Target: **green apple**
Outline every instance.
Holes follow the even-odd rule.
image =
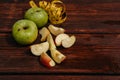
[[[22,45],[27,45],[33,43],[36,39],[38,35],[38,30],[36,24],[32,21],[23,19],[21,20],[17,20],[19,21],[15,22],[12,28],[12,34],[14,38],[17,42],[18,43]]]
[[[34,8],[31,8],[26,11],[25,14],[24,18],[27,19],[31,20],[35,22],[38,28],[40,28],[44,26],[48,21],[48,16],[47,12],[43,9],[38,7]]]

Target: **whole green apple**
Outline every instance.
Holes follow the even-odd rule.
[[[40,28],[44,26],[48,21],[48,16],[47,12],[43,9],[38,7],[34,8],[31,8],[26,11],[24,18],[27,19],[31,20],[35,22],[38,28]]]
[[[19,21],[15,22],[12,28],[12,34],[14,38],[17,42],[18,43],[22,45],[27,45],[33,43],[36,39],[38,35],[38,30],[36,24],[32,21],[23,19],[21,20],[17,20]]]

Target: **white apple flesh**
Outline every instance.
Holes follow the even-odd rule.
[[[76,41],[76,37],[74,35],[70,37],[63,40],[62,41],[62,45],[64,48],[68,48],[72,46],[75,42]]]
[[[39,34],[42,36],[41,40],[42,42],[46,40],[48,35],[50,34],[49,30],[45,27],[43,27],[43,28],[39,30]]]
[[[61,46],[62,42],[62,40],[67,39],[65,38],[69,38],[69,36],[67,34],[63,33],[61,34],[59,34],[55,39],[56,46]]]
[[[47,42],[43,42],[43,43],[31,45],[30,47],[32,54],[36,56],[40,56],[43,52],[47,52],[49,49],[49,43]]]
[[[51,55],[55,61],[55,62],[59,64],[65,60],[66,58],[66,56],[64,55],[59,51],[55,49],[52,49],[51,51]]]
[[[47,39],[50,45],[50,47],[51,55],[55,62],[59,64],[63,61],[65,61],[63,60],[67,57],[66,56],[62,54],[62,53],[57,50],[52,37],[51,35],[48,35],[48,39]]]
[[[66,31],[62,28],[57,27],[53,25],[49,25],[48,28],[52,34],[56,36],[60,34],[65,32]]]
[[[55,49],[56,49],[56,48],[53,38],[51,34],[49,34],[47,38],[47,40],[49,44],[50,47],[49,48],[50,50]]]

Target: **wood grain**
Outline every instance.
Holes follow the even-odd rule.
[[[59,26],[64,28],[66,29],[68,33],[101,33],[119,33],[120,31],[119,27],[120,25],[120,9],[119,7],[120,3],[117,1],[112,1],[111,3],[111,0],[107,2],[105,1],[104,3],[100,1],[97,2],[93,0],[87,2],[86,1],[84,2],[76,0],[75,2],[70,0],[71,1],[65,1],[67,9],[67,14],[68,18],[67,18],[66,22]],[[0,32],[4,32],[11,31],[11,28],[15,21],[19,20],[20,19],[24,18],[24,14],[26,10],[30,8],[29,4],[25,0],[25,3],[23,0],[23,3],[19,3],[19,6],[18,4],[13,2],[14,3],[8,4],[10,3],[6,3],[2,4],[1,2],[0,8],[1,12],[0,11],[1,16],[0,23],[3,23],[1,24],[0,25],[1,27]],[[22,7],[23,5],[24,7],[24,8]],[[7,21],[4,20],[8,19],[7,20]],[[87,3],[89,2],[89,4]]]
[[[116,74],[120,72],[120,57],[119,59],[120,53],[120,46],[119,48],[120,43],[120,39],[119,34],[76,34],[77,41],[76,41],[75,45],[68,49],[64,49],[63,47],[58,47],[58,51],[59,50],[67,56],[67,58],[62,64],[58,65],[51,69],[48,69],[41,65],[41,64],[39,61],[39,57],[34,57],[30,51],[29,46],[21,46],[16,43],[15,42],[10,34],[4,34],[0,36],[0,41],[3,42],[0,46],[0,52],[3,52],[1,53],[0,54],[0,62],[3,64],[0,64],[0,71],[3,72],[10,72],[32,73],[36,72],[37,73],[55,73],[53,72],[60,73],[100,73],[105,73],[107,74],[112,73]],[[35,43],[40,43],[39,38],[37,39]]]
[[[31,54],[29,47],[30,45],[26,46],[22,46],[16,43],[11,34],[13,25],[17,20],[24,19],[24,15],[26,10],[30,8],[29,3],[28,5],[29,0],[0,0],[0,80],[17,80],[15,79],[22,80],[26,79],[29,80],[37,79],[51,80],[51,78],[54,80],[108,80],[120,80],[120,26],[120,0],[61,0],[65,3],[67,11],[67,20],[62,24],[56,26],[63,27],[69,35],[75,35],[77,39],[76,43],[70,48],[66,49],[62,47],[58,47],[58,50],[67,56],[67,58],[63,63],[59,64],[58,64],[53,68],[49,69],[43,66],[39,61],[39,57],[36,57]],[[33,44],[38,43],[40,43],[40,40],[41,36],[39,35],[37,39]],[[38,4],[39,0],[33,0]],[[48,54],[50,54],[49,51]],[[51,0],[46,0],[49,1]]]
[[[35,80],[33,79],[38,80],[49,80],[53,79],[54,80],[59,80],[57,79],[62,80],[114,80],[112,79],[116,80],[119,80],[120,78],[119,76],[111,76],[113,77],[109,76],[83,76],[85,75],[81,76],[77,76],[69,75],[68,76],[64,75],[63,76],[59,75],[55,76],[51,75],[15,75],[11,76],[10,75],[6,76],[0,76],[0,79],[3,80],[17,80],[15,79],[20,80]]]

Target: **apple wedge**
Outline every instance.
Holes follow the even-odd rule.
[[[76,41],[76,37],[74,35],[70,37],[63,40],[62,41],[62,45],[64,48],[68,48],[72,46],[75,42]]]
[[[41,40],[42,42],[46,40],[48,35],[50,34],[49,30],[45,27],[43,27],[40,31],[39,29],[39,33],[42,37]]]
[[[45,66],[49,68],[56,66],[55,65],[55,63],[50,57],[47,53],[43,52],[40,57],[40,62]]]
[[[65,38],[69,38],[69,36],[67,34],[63,33],[61,34],[59,34],[55,39],[56,46],[61,46],[62,42],[62,40],[67,39]]]
[[[50,36],[49,34],[47,39],[49,43],[50,47],[51,55],[55,62],[57,63],[61,63],[66,57],[66,56],[62,54],[62,53],[57,50],[52,37],[51,34]]]
[[[56,36],[60,34],[65,32],[66,31],[62,28],[57,27],[53,25],[49,25],[48,28],[51,33]]]
[[[66,56],[64,55],[59,51],[55,49],[52,49],[51,51],[51,55],[53,59],[54,59],[56,63],[60,64],[62,62],[66,59]]]
[[[38,44],[31,45],[30,47],[32,54],[36,56],[40,56],[43,52],[47,52],[49,49],[49,43],[47,41],[45,42]]]
[[[49,34],[47,38],[47,40],[49,44],[49,50],[56,49],[56,48],[53,38],[51,34]]]

